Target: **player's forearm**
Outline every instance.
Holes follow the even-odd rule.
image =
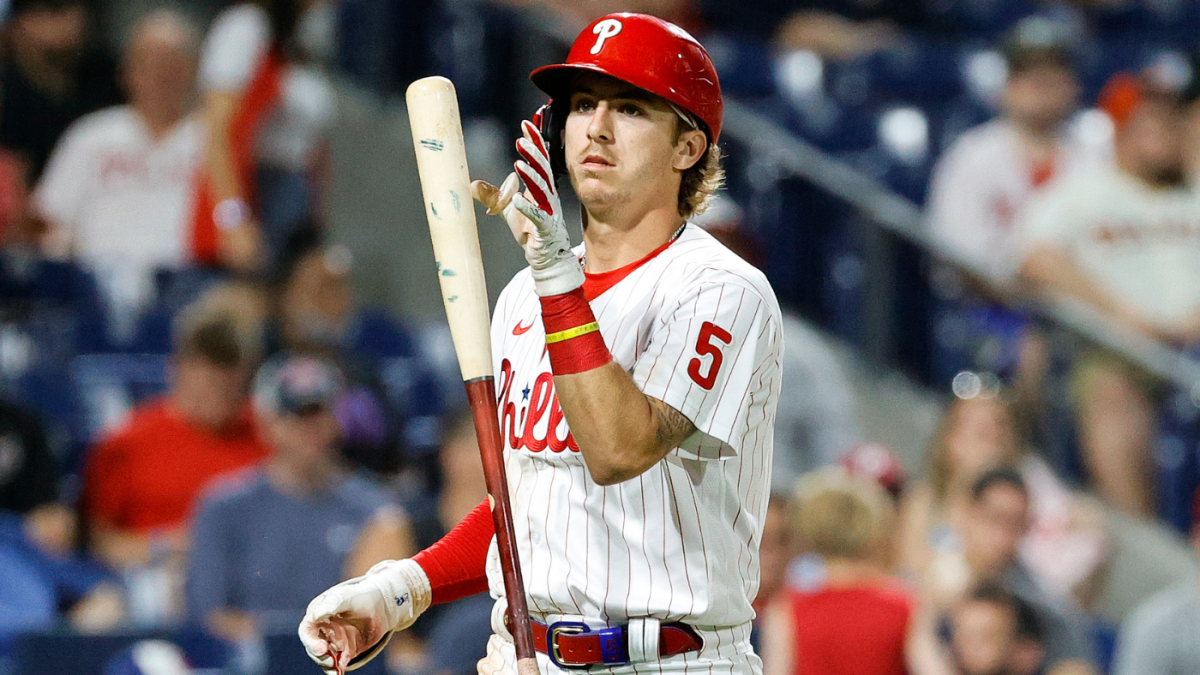
[[[610,485],[636,477],[658,462],[671,447],[663,447],[666,439],[660,438],[651,401],[637,388],[629,374],[614,361],[606,365],[579,373],[555,376],[556,393],[572,434],[583,455],[593,480],[602,485]]]
[[[489,547],[494,535],[494,528],[489,504],[486,499],[444,537],[435,544],[415,555],[412,560],[420,566],[429,580],[432,604],[439,604],[475,594],[487,590],[486,563]]]

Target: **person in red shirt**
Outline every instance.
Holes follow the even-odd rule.
[[[126,422],[92,449],[85,466],[83,504],[96,556],[117,570],[126,570],[149,564],[160,554],[182,551],[186,523],[198,494],[216,477],[260,462],[268,453],[258,434],[248,402],[249,378],[261,352],[261,317],[252,295],[229,287],[215,289],[183,312],[176,325],[171,387],[165,396],[147,402],[133,410]]]
[[[791,588],[767,610],[768,616],[763,638],[764,675],[906,675],[905,649],[916,602],[908,590],[885,572],[889,549],[888,534],[894,520],[892,503],[885,491],[873,481],[849,476],[842,467],[832,467],[805,475],[799,482],[791,516],[792,535],[803,549],[822,558],[822,578],[802,589]]]

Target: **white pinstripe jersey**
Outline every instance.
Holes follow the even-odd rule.
[[[780,384],[782,346],[780,309],[764,275],[691,223],[674,242],[590,302],[606,344],[643,393],[662,400],[689,418],[699,431],[640,476],[610,487],[594,483],[572,438],[555,395],[538,300],[528,268],[511,281],[498,299],[492,326],[497,392],[516,536],[531,613],[535,616],[571,615],[610,625],[643,616],[704,626],[735,626],[753,619],[751,604],[759,585],[758,548],[768,499],[774,419]],[[494,548],[487,567],[493,595],[504,596]]]

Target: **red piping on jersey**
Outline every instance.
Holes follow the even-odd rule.
[[[673,237],[641,259],[616,269],[600,273],[585,273],[585,280],[583,288],[586,299],[590,302],[610,289],[640,267],[644,265],[667,249],[679,237]]]

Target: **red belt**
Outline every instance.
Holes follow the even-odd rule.
[[[531,621],[534,645],[537,651],[548,655],[555,665],[568,669],[585,669],[593,665],[620,665],[629,663],[625,626],[617,626],[594,630],[581,622],[567,622],[561,621],[548,625],[535,621]],[[700,651],[703,645],[702,639],[693,628],[685,623],[661,624],[659,642],[659,657],[666,657],[686,653]]]

